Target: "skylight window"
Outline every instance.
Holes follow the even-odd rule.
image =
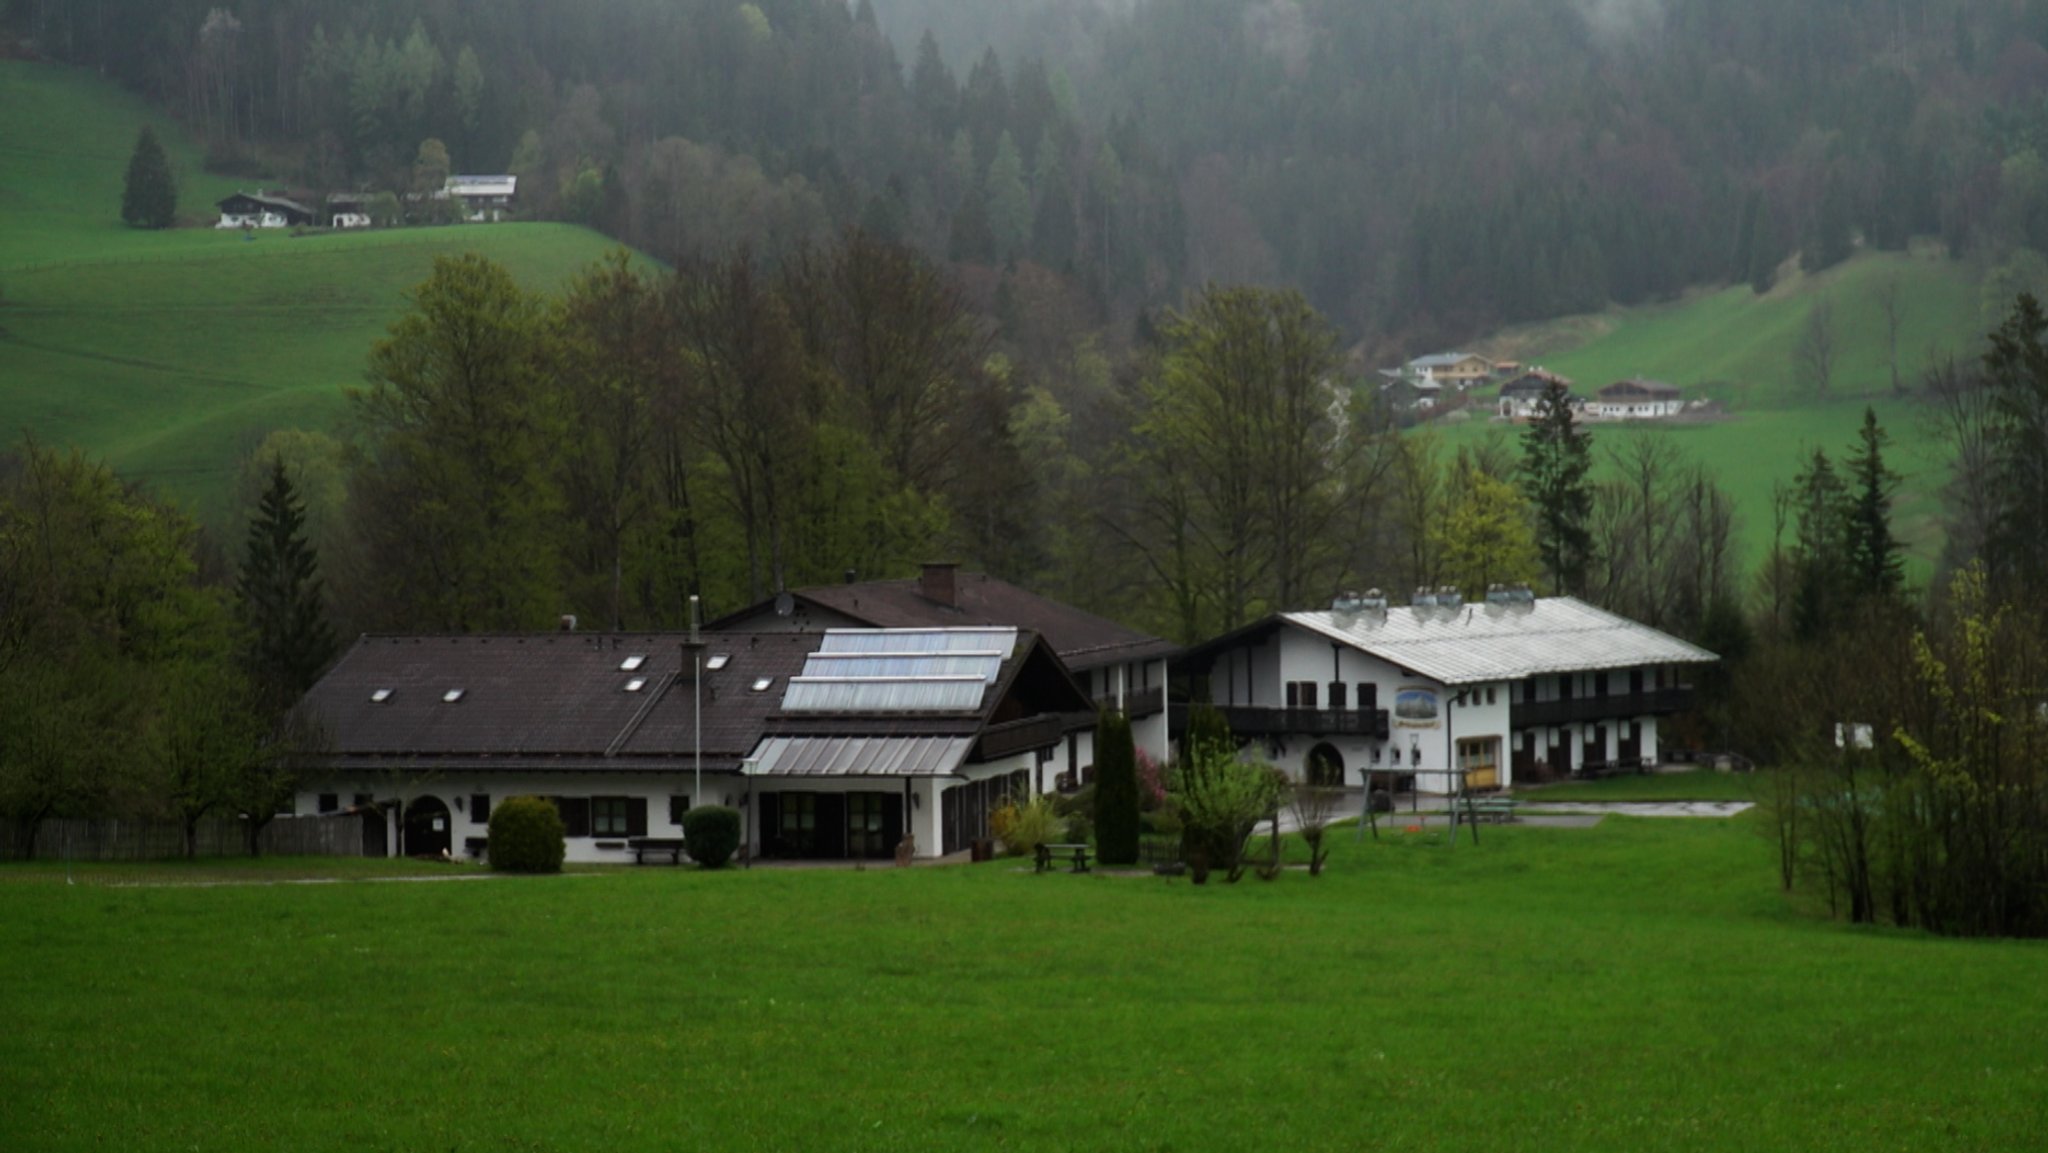
[[[721,670],[726,667],[730,660],[730,654],[721,653],[711,655],[706,662],[706,669],[713,671]]]
[[[392,688],[378,688],[371,695],[370,700],[374,703],[383,703],[389,700],[393,694]]]
[[[755,679],[752,683],[751,688],[753,692],[765,692],[770,688],[773,682],[774,678],[770,676],[763,676]]]
[[[642,691],[647,682],[647,678],[641,677],[635,677],[628,680],[625,685],[625,691],[636,693]]]
[[[442,700],[446,703],[455,703],[460,701],[465,696],[466,690],[462,688],[453,688],[444,693]]]
[[[636,671],[644,664],[646,657],[642,654],[635,654],[627,657],[619,666],[620,670],[630,672]]]

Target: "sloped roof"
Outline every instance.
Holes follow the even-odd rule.
[[[262,193],[251,193],[239,191],[217,202],[217,206],[224,208],[231,202],[238,200],[244,200],[267,207],[312,216],[313,210],[289,198]]]
[[[1418,370],[1451,367],[1469,360],[1484,358],[1468,352],[1449,352],[1426,355],[1409,361],[1408,367]]]
[[[785,695],[816,650],[837,634],[855,647],[878,638],[881,653],[918,647],[918,633],[704,633],[701,682],[686,634],[564,633],[486,636],[365,636],[309,692],[302,705],[329,734],[329,763],[403,768],[470,768],[635,771],[686,767],[701,746],[704,770],[735,772],[769,733],[790,737],[943,737],[973,742],[986,725],[1018,715],[1062,715],[1091,706],[1085,695],[1035,635],[1011,629],[995,670],[974,676],[974,707],[927,713],[914,707],[868,710],[858,700],[845,709],[786,710]],[[979,651],[988,647],[989,630],[966,634]]]
[[[1180,650],[1177,645],[982,573],[957,572],[953,605],[925,597],[919,577],[800,588],[791,596],[876,628],[957,628],[983,626],[1014,627],[1039,634],[1070,669],[1085,670],[1109,664],[1168,656]],[[767,610],[772,601],[733,614],[710,626],[712,632]]]
[[[1664,397],[1677,397],[1682,391],[1676,386],[1665,382],[1641,378],[1632,378],[1607,385],[1598,391],[1600,396],[1635,394],[1650,395]]]
[[[1279,620],[1334,639],[1444,684],[1465,684],[1519,679],[1537,675],[1664,664],[1710,663],[1719,659],[1715,654],[1665,633],[1569,597],[1553,597],[1523,605],[1471,604],[1456,609],[1391,607],[1382,612],[1340,613],[1328,610],[1279,614]]]
[[[904,736],[820,737],[778,736],[765,739],[755,759],[752,775],[824,777],[865,776],[947,776],[956,773],[974,745],[973,738],[941,736]]]
[[[581,758],[689,753],[697,730],[683,634],[553,634],[502,636],[363,637],[309,693],[304,703],[324,724],[338,756],[461,756]],[[724,668],[704,671],[703,747],[707,758],[729,754],[734,763],[754,747],[766,717],[780,706],[781,690],[821,638],[802,634],[727,635],[707,638],[706,657],[725,654]],[[754,693],[751,685],[766,677],[769,689]],[[622,668],[635,656],[642,658],[635,668]]]
[[[517,177],[512,175],[453,175],[447,178],[444,190],[459,196],[512,196],[516,194]]]

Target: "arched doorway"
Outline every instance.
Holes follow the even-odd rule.
[[[1331,788],[1342,787],[1344,783],[1345,764],[1341,753],[1328,743],[1321,743],[1310,750],[1307,760],[1307,783],[1317,788]]]
[[[403,855],[415,857],[428,856],[441,856],[448,853],[452,845],[452,822],[447,806],[436,797],[430,795],[415,799],[406,806],[404,813],[402,847]]]

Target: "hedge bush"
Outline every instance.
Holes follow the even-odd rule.
[[[738,810],[722,806],[693,807],[684,816],[685,850],[693,860],[705,869],[718,869],[727,864],[741,844],[741,819]]]
[[[488,857],[493,870],[522,873],[560,873],[565,854],[565,827],[555,805],[544,798],[522,796],[509,799],[493,807],[488,824]]]
[[[1054,798],[1041,793],[1022,802],[1011,801],[998,808],[991,818],[992,829],[1003,844],[1006,855],[1017,856],[1035,853],[1039,844],[1052,843],[1061,832],[1063,822],[1056,812]]]

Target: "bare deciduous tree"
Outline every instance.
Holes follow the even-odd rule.
[[[1811,306],[1793,356],[1794,378],[1803,387],[1822,397],[1829,394],[1839,354],[1838,336],[1832,300],[1823,296]]]

